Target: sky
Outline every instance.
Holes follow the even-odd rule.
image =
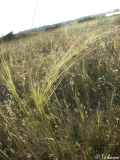
[[[4,35],[12,31],[15,33],[17,33],[21,31],[37,27],[45,25],[52,24],[68,20],[70,20],[84,16],[102,12],[109,11],[115,9],[120,8],[120,0],[0,0],[0,36]]]

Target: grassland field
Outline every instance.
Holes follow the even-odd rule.
[[[107,17],[102,17],[89,21],[67,26],[44,32],[42,32],[25,37],[0,43],[0,160],[89,160],[113,158],[120,158],[120,15]]]

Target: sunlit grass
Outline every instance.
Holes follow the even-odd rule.
[[[5,43],[1,44],[0,48],[0,119],[0,155],[2,159],[25,159],[52,160],[50,159],[63,160],[82,160],[95,159],[95,154],[106,155],[112,154],[115,156],[119,156],[119,150],[120,146],[119,135],[120,130],[119,126],[120,84],[120,74],[119,70],[120,66],[119,55],[119,47],[120,39],[118,35],[120,34],[119,25],[112,24],[116,22],[114,19],[101,18],[91,22],[86,22],[47,32],[40,33],[31,37]]]

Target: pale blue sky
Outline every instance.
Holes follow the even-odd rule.
[[[35,9],[36,2],[38,1],[36,11],[35,17],[33,25],[33,28],[36,27],[48,24],[51,24],[72,19],[78,18],[82,16],[98,13],[111,10],[118,8],[120,8],[120,0],[0,0],[0,36],[5,34],[11,31],[15,32],[15,33],[23,30],[30,29],[32,26],[33,17]]]

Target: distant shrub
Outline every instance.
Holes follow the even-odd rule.
[[[1,38],[1,41],[9,41],[13,39],[14,37],[14,36],[13,32],[11,32],[7,34]]]
[[[97,17],[87,17],[83,19],[81,19],[77,22],[80,23],[93,20]]]
[[[46,28],[46,31],[53,30],[58,28],[61,27],[61,24],[55,24],[57,25],[53,25]]]

